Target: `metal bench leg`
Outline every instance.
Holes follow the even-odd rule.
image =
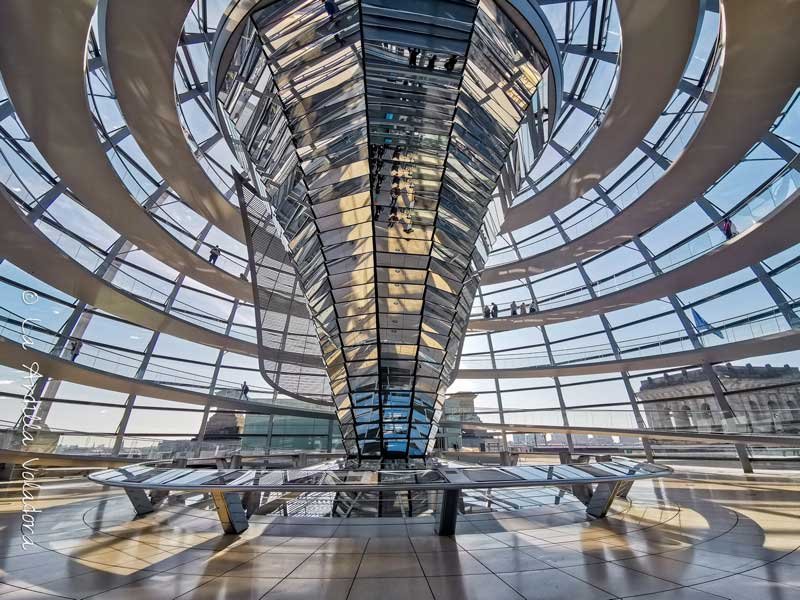
[[[253,515],[257,511],[261,504],[261,492],[252,491],[242,494],[242,505],[248,518]]]
[[[619,483],[617,492],[616,496],[623,499],[627,499],[629,492],[633,485],[634,481],[623,481]]]
[[[570,492],[576,497],[585,505],[589,504],[594,493],[591,484],[573,484],[568,491]]]
[[[605,517],[613,502],[618,490],[619,482],[599,482],[596,486],[592,495],[589,501],[586,505],[586,513],[590,516],[597,518],[601,518]]]
[[[747,452],[747,448],[745,444],[735,444],[735,448],[741,464],[744,473],[748,474],[753,472],[753,468],[749,456]]]
[[[243,508],[241,498],[238,493],[230,492],[215,491],[211,492],[221,524],[225,533],[239,534],[246,530],[249,525],[247,517]]]
[[[152,502],[144,489],[136,488],[125,488],[125,491],[137,515],[140,516],[153,512],[154,508]]]
[[[152,490],[149,497],[151,502],[154,506],[165,500],[169,495],[169,490]]]
[[[436,533],[441,536],[449,536],[455,534],[460,494],[460,490],[456,489],[448,489],[442,491],[442,499],[436,529]]]

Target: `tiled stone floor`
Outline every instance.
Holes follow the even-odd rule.
[[[587,521],[579,504],[569,503],[525,511],[460,518],[457,536],[443,539],[432,534],[432,524],[415,520],[324,520],[257,517],[242,537],[222,535],[215,513],[174,503],[136,520],[125,496],[78,479],[43,482],[36,505],[35,548],[21,549],[19,488],[4,487],[0,501],[0,600],[59,598],[136,599],[255,599],[373,600],[552,599],[587,600],[636,597],[652,600],[740,600],[799,600],[800,588],[800,473],[771,471],[747,477],[732,469],[704,467],[680,470],[671,479],[639,482],[634,486],[629,502],[619,500],[606,520]]]

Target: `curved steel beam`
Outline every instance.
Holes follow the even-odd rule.
[[[554,249],[521,260],[487,269],[482,276],[482,284],[494,284],[534,275],[587,259],[625,243],[669,218],[689,205],[738,161],[769,129],[800,83],[800,40],[793,25],[800,21],[800,3],[789,0],[776,0],[766,12],[761,4],[745,0],[728,0],[722,5],[725,33],[725,50],[717,90],[704,119],[688,146],[663,175],[633,204],[590,232]]]
[[[784,332],[742,341],[686,351],[661,354],[650,356],[617,360],[515,368],[477,369],[459,369],[457,377],[464,379],[510,379],[532,377],[558,377],[599,374],[623,371],[635,371],[671,368],[706,363],[718,363],[790,351],[800,349],[800,330],[790,330]],[[502,352],[496,356],[502,361]]]
[[[146,381],[117,375],[62,359],[56,356],[28,348],[24,348],[19,343],[0,337],[0,363],[14,369],[19,369],[24,365],[38,364],[40,373],[50,378],[122,393],[140,395],[159,399],[203,406],[207,404],[217,407],[245,411],[252,413],[294,416],[331,420],[335,419],[333,412],[328,412],[286,407],[217,396],[161,385]]]
[[[206,285],[237,298],[252,301],[252,289],[249,283],[209,263],[170,235],[136,202],[117,175],[101,145],[87,98],[85,64],[87,38],[97,0],[73,0],[69,2],[31,2],[27,0],[4,0],[0,5],[0,71],[15,108],[33,142],[52,168],[58,173],[84,206],[144,251],[178,271]]]
[[[207,220],[238,241],[245,242],[241,212],[219,192],[195,157],[185,137],[175,100],[174,73],[176,52],[185,21],[193,2],[185,0],[166,2],[162,0],[101,0],[99,28],[104,28],[102,51],[108,62],[109,72],[121,111],[132,134],[148,159],[185,203]],[[276,256],[276,260],[290,264],[284,251],[283,258]],[[283,244],[279,241],[269,247],[283,250]]]
[[[617,167],[638,145],[658,118],[677,87],[691,53],[698,16],[698,1],[650,0],[617,0],[622,36],[622,45],[618,81],[613,100],[594,137],[574,163],[552,183],[523,203],[508,209],[501,232],[506,233],[534,222],[565,206],[589,190]]]
[[[500,0],[500,4],[508,15],[511,11],[507,9],[513,7],[514,11],[518,12],[533,30],[534,34],[532,40],[537,47],[547,58],[550,65],[548,72],[548,98],[547,103],[549,116],[552,124],[557,121],[561,113],[563,101],[563,66],[557,37],[545,13],[537,0]],[[506,6],[504,2],[508,2],[511,6]],[[518,23],[518,27],[526,25]]]
[[[260,0],[231,0],[224,12],[218,25],[212,46],[208,69],[209,94],[212,99],[217,97],[225,73],[225,69],[220,69],[220,64],[227,64],[235,48],[235,44],[229,43],[234,37],[241,34],[241,30],[247,15]],[[219,106],[217,102],[212,102],[212,109],[216,118],[220,120]],[[221,133],[226,136],[224,128]],[[231,140],[226,140],[229,144]]]
[[[695,287],[725,276],[772,256],[794,245],[799,239],[797,225],[800,220],[800,189],[765,218],[746,231],[705,254],[685,264],[642,283],[586,301],[525,315],[471,320],[468,328],[472,331],[506,331],[535,326],[547,325],[623,309]]]
[[[142,327],[208,346],[251,356],[259,356],[259,350],[255,343],[228,336],[184,320],[157,309],[91,272],[62,251],[36,227],[27,221],[7,193],[4,187],[0,185],[0,222],[4,223],[0,231],[0,244],[4,248],[3,257],[47,284],[71,296]],[[284,351],[266,346],[262,350],[262,355],[266,354],[269,360],[322,368],[321,356],[311,356],[299,353]]]

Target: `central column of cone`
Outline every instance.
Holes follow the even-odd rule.
[[[285,237],[317,331],[345,446],[351,456],[362,458],[423,458],[433,445],[446,389],[452,381],[478,281],[500,220],[484,221],[493,200],[493,189],[545,64],[529,40],[491,0],[417,3],[410,10],[381,0],[329,3],[282,0],[250,14],[220,100],[241,136],[242,146],[262,177],[275,217]],[[247,210],[251,233],[264,225],[263,216]]]

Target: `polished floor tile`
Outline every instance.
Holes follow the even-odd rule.
[[[693,588],[681,587],[683,588],[639,596],[636,597],[636,600],[719,600],[723,597],[703,592]],[[762,600],[761,598],[752,600]]]
[[[465,551],[457,552],[423,553],[416,554],[426,576],[440,576],[457,575],[490,573],[490,569],[469,553]]]
[[[323,543],[316,551],[318,553],[355,554],[363,554],[371,538],[364,538],[332,538]]]
[[[319,550],[330,538],[304,537],[291,538],[284,542],[269,549],[270,553],[277,554],[309,554]]]
[[[505,531],[502,532],[488,534],[495,540],[502,543],[507,546],[512,547],[539,546],[549,543],[532,536],[513,531]]]
[[[265,596],[263,600],[346,600],[352,584],[352,580],[346,579],[285,579],[279,583]]]
[[[40,585],[31,587],[36,591],[68,597],[86,597],[98,594],[133,583],[138,580],[150,577],[154,573],[146,571],[125,570],[125,573],[111,572],[96,569],[91,572],[59,579]]]
[[[620,597],[633,596],[663,591],[680,587],[678,584],[611,563],[595,563],[591,564],[562,568],[563,572],[612,594]]]
[[[469,575],[438,577],[429,577],[428,582],[436,600],[519,600],[523,597],[497,576],[492,574]]]
[[[472,550],[498,548],[503,548],[508,547],[504,543],[487,534],[456,534],[455,539],[456,543],[462,548],[466,550]]]
[[[418,553],[441,552],[453,552],[462,550],[452,538],[430,535],[425,536],[410,537],[414,550]]]
[[[362,559],[362,555],[356,554],[314,554],[307,559],[293,571],[289,575],[290,578],[303,578],[307,579],[316,578],[330,579],[331,578],[341,578],[352,579],[356,575]],[[263,560],[270,560],[269,554]]]
[[[434,600],[427,580],[423,577],[408,577],[406,578],[360,578],[355,580],[347,600]]]
[[[500,549],[474,550],[469,553],[491,571],[495,573],[505,573],[547,569],[551,569],[552,566],[534,557],[519,551],[515,548],[504,548]]]
[[[553,567],[565,567],[603,562],[601,558],[557,545],[551,545],[544,547],[523,547],[519,548],[520,551]]]
[[[421,576],[424,574],[421,566],[416,554],[401,554],[365,554],[359,568],[357,575],[360,578],[380,578],[415,577]]]
[[[409,553],[414,552],[414,548],[409,537],[376,537],[370,539],[366,550],[367,554]]]
[[[226,576],[237,577],[265,577],[270,578],[275,577],[282,578],[287,576],[304,562],[311,555],[299,554],[277,554],[269,553],[243,563],[233,568],[225,573]]]
[[[661,554],[662,557],[696,565],[703,566],[733,573],[739,572],[757,567],[763,565],[764,561],[747,557],[736,556],[728,554],[703,550],[696,548],[687,549]]]
[[[800,598],[800,473],[758,473],[745,477],[734,470],[704,466],[679,472],[667,480],[636,483],[628,501],[617,501],[607,519],[591,520],[574,501],[508,513],[476,513],[460,518],[456,537],[435,536],[431,517],[381,521],[274,517],[256,514],[242,536],[223,535],[211,504],[171,499],[150,515],[135,519],[126,496],[79,479],[59,481],[53,489],[41,489],[38,545],[34,550],[20,548],[18,507],[12,499],[0,499],[0,600],[32,600],[66,598],[243,599],[382,600],[483,599],[593,600],[635,598],[654,600],[779,600]]]
[[[136,597],[149,598],[175,598],[212,580],[212,577],[204,576],[177,574],[157,574],[150,577],[143,579],[109,590],[91,597],[97,600],[129,600]]]
[[[277,585],[281,580],[276,578],[252,578],[230,577],[217,577],[182,595],[178,596],[179,600],[222,600],[226,599],[245,600],[258,600]]]
[[[565,573],[555,569],[546,571],[532,571],[517,573],[510,573],[499,575],[505,582],[512,587],[527,600],[607,600],[615,596],[590,584],[575,578]]]
[[[618,565],[686,586],[690,586],[699,583],[728,576],[727,572],[700,565],[686,563],[661,556],[646,556],[627,560],[617,561]]]
[[[253,559],[253,555],[248,553],[225,553],[216,556],[212,556],[189,561],[168,570],[169,573],[193,574],[198,575],[217,576],[222,575],[235,568]]]
[[[772,562],[761,567],[746,571],[747,576],[771,581],[800,588],[800,565],[776,562]],[[800,531],[797,536],[800,538]]]
[[[23,589],[17,589],[17,590],[1,595],[5,600],[54,600],[55,596],[31,590]]]
[[[800,595],[800,589],[756,578],[752,578],[744,575],[733,575],[726,578],[697,585],[693,588],[733,600],[796,600]]]

